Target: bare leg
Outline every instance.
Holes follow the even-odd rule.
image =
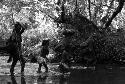
[[[25,66],[25,61],[23,57],[21,55],[20,59],[21,67],[21,72],[23,75]]]
[[[18,44],[18,53],[19,59],[21,66],[21,74],[23,75],[24,74],[25,62],[25,61],[23,57],[21,48],[21,44]]]
[[[7,63],[10,63],[12,61],[12,57],[10,55],[9,58],[7,61]]]
[[[40,63],[38,69],[38,71],[36,72],[40,73],[41,71],[42,63]]]
[[[17,59],[13,59],[13,60],[10,70],[11,75],[15,74],[12,72],[14,72],[14,68],[18,60]]]
[[[48,68],[46,63],[44,61],[43,66],[45,67],[46,71],[44,72],[48,72]]]

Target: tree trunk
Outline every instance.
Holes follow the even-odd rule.
[[[91,20],[91,2],[92,1],[88,0],[89,6],[89,12],[90,22]]]
[[[110,17],[106,23],[104,28],[107,29],[111,23],[114,18],[115,18],[118,13],[120,13],[124,5],[124,0],[119,0],[119,5],[116,10],[112,15],[111,18]]]

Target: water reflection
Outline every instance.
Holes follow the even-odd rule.
[[[21,76],[21,84],[26,84],[26,82],[24,76]]]
[[[7,84],[18,84],[20,83],[17,83],[16,77],[14,76],[10,76],[11,78],[11,82],[7,82]],[[24,76],[21,76],[21,83],[19,84],[27,84],[26,83]]]
[[[46,84],[46,82],[47,76],[38,76],[37,83],[38,84]]]
[[[70,74],[71,75],[56,75],[50,74],[52,75],[48,74],[40,74],[36,76],[11,76],[1,77],[0,75],[0,84],[125,84],[125,67],[107,67],[109,68],[104,67],[104,69],[101,65],[101,67],[99,67],[94,70],[90,68],[86,69],[72,70]],[[12,82],[7,82],[10,81]],[[8,83],[5,83],[6,82]]]
[[[65,75],[61,75],[59,76],[46,76],[42,77],[44,76],[39,76],[36,83],[34,84],[68,84],[67,80],[68,82],[67,78],[69,78],[64,76]]]
[[[59,78],[60,82],[59,80],[59,84],[68,84],[68,77],[66,77],[63,75],[62,74]]]
[[[6,84],[68,84],[68,79],[69,77],[65,75],[60,75],[56,76],[55,74],[55,76],[53,75],[49,76],[47,75],[41,75],[37,76],[11,76],[6,79],[5,77],[5,81],[4,81],[1,83],[3,84],[3,82],[7,82]]]

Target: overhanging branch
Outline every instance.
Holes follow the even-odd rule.
[[[120,13],[124,5],[124,0],[119,0],[119,4],[116,10],[112,15],[111,18],[110,17],[106,23],[104,28],[106,28],[107,29],[111,23],[113,19],[117,16],[118,13]]]

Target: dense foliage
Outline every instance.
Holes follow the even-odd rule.
[[[67,29],[73,29],[77,32],[76,33],[73,37],[69,38],[71,42],[70,43],[71,47],[69,49],[69,55],[72,55],[73,59],[75,57],[74,61],[79,62],[84,62],[89,63],[87,62],[94,63],[114,63],[118,62],[120,63],[124,61],[125,50],[124,49],[125,45],[124,41],[125,39],[124,35],[124,31],[122,28],[117,30],[113,31],[112,30],[113,27],[109,27],[112,21],[119,12],[121,12],[121,10],[123,6],[124,3],[119,1],[119,4],[114,12],[109,13],[110,9],[112,9],[116,7],[114,5],[112,8],[112,3],[115,1],[113,0],[110,3],[111,8],[110,7],[107,11],[107,15],[106,16],[100,15],[104,12],[102,9],[102,12],[98,10],[97,11],[97,12],[93,14],[97,14],[98,11],[100,16],[101,17],[103,18],[97,19],[99,20],[92,19],[93,12],[92,12],[90,8],[88,11],[83,11],[85,12],[89,12],[86,14],[89,14],[89,19],[87,19],[88,17],[85,17],[83,13],[81,11],[82,9],[78,7],[78,2],[75,3],[75,9],[71,12],[64,11],[68,9],[64,7],[66,2],[64,0],[61,6],[62,11],[59,18],[55,18],[57,19],[55,21],[58,23],[63,23],[59,26]],[[101,4],[101,6],[99,6],[100,9],[104,6]],[[77,0],[75,1],[79,1],[81,0]],[[89,1],[89,5],[91,4]],[[98,17],[93,17],[95,18],[99,17],[97,16]],[[100,22],[103,21],[104,19],[104,22]],[[101,3],[102,3],[103,2],[98,2]],[[94,22],[98,21],[97,22],[97,23]],[[95,6],[94,8],[96,8]]]
[[[62,32],[67,29],[70,29],[76,32],[75,33],[70,39],[69,37],[71,47],[69,49],[71,53],[72,57],[75,62],[89,60],[100,61],[105,59],[108,62],[115,60],[120,61],[124,60],[124,21],[125,23],[124,16],[124,0],[2,0],[0,3],[0,33],[1,39],[5,39],[4,40],[8,39],[11,34],[11,32],[13,28],[13,24],[17,21],[21,22],[23,24],[27,23],[28,28],[23,35],[22,34],[23,40],[22,45],[26,54],[30,54],[31,51],[35,51],[34,54],[38,54],[39,48],[40,50],[39,46],[44,38],[49,38],[50,40],[50,51],[55,54],[54,49],[57,45],[59,45],[63,42],[64,36],[63,38]],[[93,33],[97,34],[95,35],[97,36],[93,36]],[[57,56],[56,58],[58,60],[59,60]],[[91,53],[92,54],[87,54],[87,53]]]

